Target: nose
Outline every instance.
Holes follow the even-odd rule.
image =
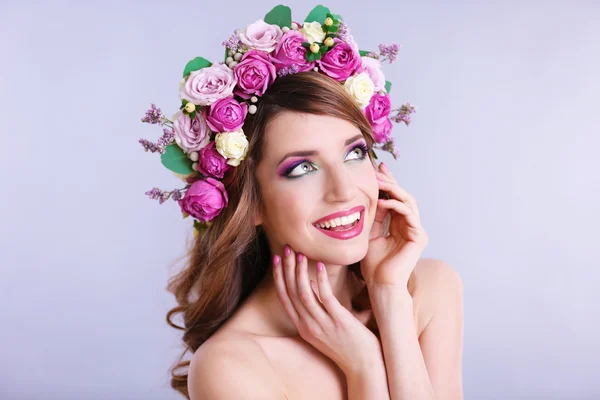
[[[357,191],[357,187],[355,183],[350,170],[344,166],[331,168],[328,174],[325,191],[325,201],[330,202],[349,202],[355,198]]]

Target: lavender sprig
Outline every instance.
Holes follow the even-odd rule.
[[[416,112],[416,106],[413,105],[407,102],[397,109],[392,110],[398,114],[390,115],[390,120],[394,122],[399,123],[404,122],[408,127],[411,121],[411,114]]]
[[[156,124],[164,125],[166,121],[168,121],[162,112],[160,108],[157,108],[155,104],[151,104],[151,109],[147,110],[145,115],[141,120],[143,123]]]
[[[350,38],[350,31],[348,27],[343,21],[339,21],[337,36],[339,39],[345,42],[348,42]]]
[[[393,139],[390,139],[390,140],[384,143],[381,148],[383,150],[391,153],[395,160],[398,158],[399,154],[398,150]]]
[[[278,71],[277,73],[278,77],[282,77],[287,75],[294,74],[299,72],[299,68],[298,65],[294,64],[290,65],[292,66],[285,67]]]
[[[379,58],[381,62],[386,61],[390,64],[396,61],[401,46],[397,44],[386,45],[384,44],[379,44],[379,52],[380,50]]]
[[[159,201],[159,204],[162,204],[170,198],[175,201],[181,200],[183,196],[181,192],[186,189],[177,189],[170,191],[164,191],[155,187],[145,193],[150,199]]]
[[[175,136],[173,127],[163,128],[163,135],[157,140],[157,144],[142,138],[138,141],[143,146],[145,151],[149,151],[153,153],[157,152],[163,155],[166,147],[174,142]]]
[[[224,46],[233,53],[236,53],[242,46],[242,44],[237,33],[238,32],[234,32],[228,39],[227,41],[223,41],[222,44]]]

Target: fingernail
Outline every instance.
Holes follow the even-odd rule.
[[[320,272],[323,270],[324,266],[324,264],[320,262],[318,262],[317,265],[317,271]]]
[[[288,245],[285,245],[284,248],[284,252],[285,256],[289,256],[291,252],[291,250]]]
[[[303,260],[303,255],[302,253],[298,253],[297,256],[297,261],[300,262]]]
[[[273,258],[273,263],[276,267],[280,262],[281,260],[280,256],[276,255],[274,255]]]

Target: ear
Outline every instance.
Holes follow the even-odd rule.
[[[263,219],[262,215],[260,211],[257,211],[254,217],[254,222],[255,226],[259,226],[259,225],[263,224]]]

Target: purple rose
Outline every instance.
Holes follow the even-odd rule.
[[[209,107],[204,108],[203,113],[208,125],[212,131],[220,133],[235,131],[239,129],[243,126],[245,118],[247,114],[248,106],[245,102],[241,104],[232,97],[232,96],[219,100]]]
[[[267,52],[271,52],[274,50],[277,43],[282,37],[283,33],[280,27],[276,25],[272,25],[267,23],[262,20],[259,20],[247,26],[243,31],[238,31],[238,36],[241,42],[251,49],[261,50]]]
[[[240,90],[236,90],[236,94],[245,99],[249,98],[253,95],[262,96],[268,87],[276,79],[276,68],[272,63],[268,54],[262,51],[256,50],[250,50],[243,55],[239,64],[235,65],[234,70],[234,74]]]
[[[207,145],[210,139],[210,129],[202,115],[197,113],[196,118],[192,119],[180,111],[175,115],[179,116],[174,120],[173,125],[175,136],[175,140],[178,146],[182,148],[184,152],[189,153],[199,150]]]
[[[385,77],[382,70],[380,61],[371,57],[366,57],[362,57],[362,67],[364,71],[368,74],[375,86],[374,90],[377,92],[385,88]]]
[[[296,65],[298,68],[298,72],[304,72],[313,69],[316,64],[313,62],[309,63],[305,57],[308,50],[301,44],[306,41],[306,37],[303,34],[296,30],[291,30],[284,34],[281,40],[278,44],[272,56],[273,58],[273,63],[275,64],[277,71]]]
[[[227,163],[228,159],[222,156],[216,149],[214,141],[211,141],[208,145],[199,151],[199,156],[197,170],[205,175],[217,178],[223,178],[224,175],[230,167]]]
[[[345,81],[348,77],[356,74],[362,72],[362,61],[359,53],[354,50],[351,45],[338,39],[334,39],[335,45],[323,55],[321,59],[317,61],[320,70],[328,76],[340,82]]]
[[[365,115],[370,123],[372,128],[373,135],[377,143],[382,143],[387,141],[390,135],[392,124],[389,116],[391,112],[391,103],[389,94],[382,95],[376,92],[372,97],[368,105],[365,109]]]
[[[233,73],[226,65],[218,64],[191,72],[187,79],[184,79],[180,85],[180,97],[197,105],[204,106],[210,105],[220,99],[231,95],[236,83]]]
[[[178,201],[182,211],[183,212],[190,215],[201,222],[207,222],[215,218],[228,204],[228,197],[224,185],[219,181],[212,178],[207,178],[204,180],[199,180],[193,183],[187,190],[183,199]]]

